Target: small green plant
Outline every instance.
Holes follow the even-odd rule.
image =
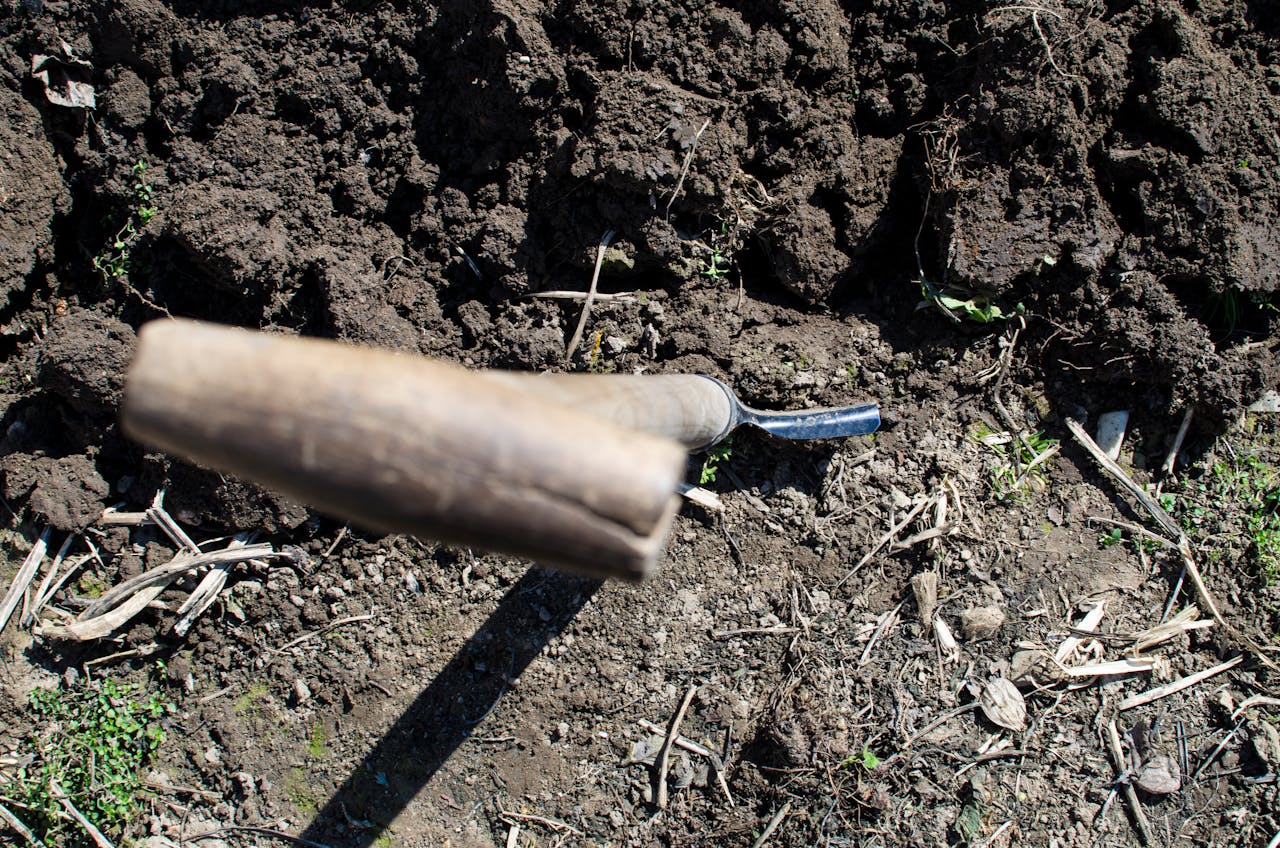
[[[699,479],[699,485],[706,485],[715,482],[721,463],[727,463],[732,454],[731,440],[727,439],[708,450],[701,469]]]
[[[157,212],[152,197],[153,189],[147,178],[147,163],[140,159],[132,168],[134,199],[127,218],[116,234],[111,245],[94,256],[93,265],[101,274],[105,285],[113,283],[128,275],[132,247],[140,233],[149,223]]]
[[[322,759],[328,756],[328,750],[329,734],[322,722],[316,722],[312,727],[308,736],[306,748],[308,754],[313,758]]]
[[[142,770],[163,740],[164,732],[158,721],[173,709],[171,704],[158,692],[143,696],[135,687],[108,679],[82,687],[59,690],[38,690],[32,693],[29,705],[33,728],[28,738],[30,758],[20,762],[14,776],[0,780],[0,794],[21,804],[22,819],[46,845],[61,844],[79,827],[66,816],[63,797],[105,834],[118,835],[137,813]]]
[[[1249,543],[1249,555],[1255,574],[1270,585],[1280,580],[1280,472],[1257,455],[1245,455],[1232,465],[1219,460],[1212,468],[1213,485],[1211,494],[1221,503],[1235,503],[1243,515],[1243,528]]]
[[[844,769],[858,764],[868,771],[874,770],[880,766],[881,761],[877,755],[868,748],[865,744],[860,752],[849,757],[841,764]]]
[[[1123,540],[1122,530],[1118,527],[1113,527],[1107,533],[1101,534],[1098,538],[1099,545],[1105,548],[1114,546]]]
[[[732,263],[726,246],[729,240],[728,225],[723,223],[719,233],[712,236],[709,240],[710,260],[699,259],[699,274],[715,282],[731,273]]]
[[[1025,435],[1020,438],[1006,432],[993,431],[980,424],[974,435],[975,440],[989,448],[1007,461],[999,463],[992,472],[992,487],[994,497],[999,501],[1016,501],[1036,491],[1043,490],[1048,482],[1046,459],[1055,453],[1059,444],[1058,440],[1046,437],[1041,431]]]
[[[269,686],[264,681],[255,681],[249,685],[246,691],[237,698],[233,704],[233,712],[239,716],[258,711],[260,702],[269,694]]]
[[[981,324],[987,324],[1007,318],[1008,314],[986,296],[967,290],[956,288],[940,288],[927,280],[921,280],[922,293],[926,300],[934,305],[942,314],[955,323],[959,324],[966,320]]]
[[[1223,519],[1233,524],[1236,532],[1227,535],[1246,542],[1246,569],[1269,586],[1280,582],[1280,468],[1266,460],[1266,449],[1255,445],[1237,449],[1231,461],[1220,460],[1213,463],[1204,476],[1172,504],[1183,527],[1192,535],[1206,532]],[[1223,554],[1219,551],[1210,551],[1210,556]]]

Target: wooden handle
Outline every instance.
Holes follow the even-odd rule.
[[[534,394],[544,399],[600,417],[619,425],[673,439],[689,449],[705,447],[725,436],[734,420],[734,403],[725,387],[717,381],[704,376],[688,374],[658,375],[534,374],[493,371],[484,373],[485,378]]]
[[[131,437],[175,454],[261,483],[322,510],[382,532],[403,532],[508,553],[593,576],[640,579],[653,572],[679,501],[673,494],[685,468],[686,452],[675,442],[596,419],[458,367],[433,360],[326,341],[261,333],[168,319],[144,326],[126,385],[121,423]]]

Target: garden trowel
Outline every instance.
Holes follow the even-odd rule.
[[[546,399],[599,416],[620,425],[671,438],[692,450],[709,447],[723,440],[740,425],[747,424],[786,439],[815,439],[865,435],[876,431],[880,424],[879,406],[874,402],[844,407],[810,409],[792,412],[768,411],[746,407],[726,384],[711,376],[684,374],[659,375],[531,374],[493,371],[482,373],[484,378],[529,391]]]
[[[333,515],[382,532],[399,532],[521,556],[593,576],[641,579],[653,572],[679,504],[675,494],[685,471],[687,450],[714,443],[745,422],[788,438],[812,438],[872,432],[880,420],[875,404],[789,414],[745,408],[721,381],[701,376],[532,375],[469,370],[441,361],[336,342],[229,328],[185,320],[162,320],[143,326],[126,385],[121,421],[128,435],[181,457],[258,482]]]

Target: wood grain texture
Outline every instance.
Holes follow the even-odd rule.
[[[258,482],[326,512],[381,532],[400,532],[512,554],[591,576],[641,579],[653,572],[679,501],[673,494],[685,468],[685,451],[677,442],[628,429],[447,363],[381,350],[168,319],[144,326],[126,385],[121,422],[131,437],[179,456]]]
[[[733,422],[733,404],[723,385],[706,377],[692,374],[646,375],[619,374],[531,374],[514,372],[484,371],[485,377],[524,391],[531,392],[546,400],[586,411],[622,426],[670,438],[690,449],[705,447],[724,436]]]

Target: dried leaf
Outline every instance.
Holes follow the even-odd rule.
[[[1001,677],[991,679],[985,684],[979,697],[979,705],[988,719],[997,725],[1018,732],[1025,730],[1027,717],[1025,701],[1020,691],[1007,679]]]
[[[95,89],[89,80],[92,70],[92,65],[69,52],[63,57],[41,54],[33,55],[30,74],[42,83],[47,99],[53,104],[69,108],[92,110],[96,107]]]

